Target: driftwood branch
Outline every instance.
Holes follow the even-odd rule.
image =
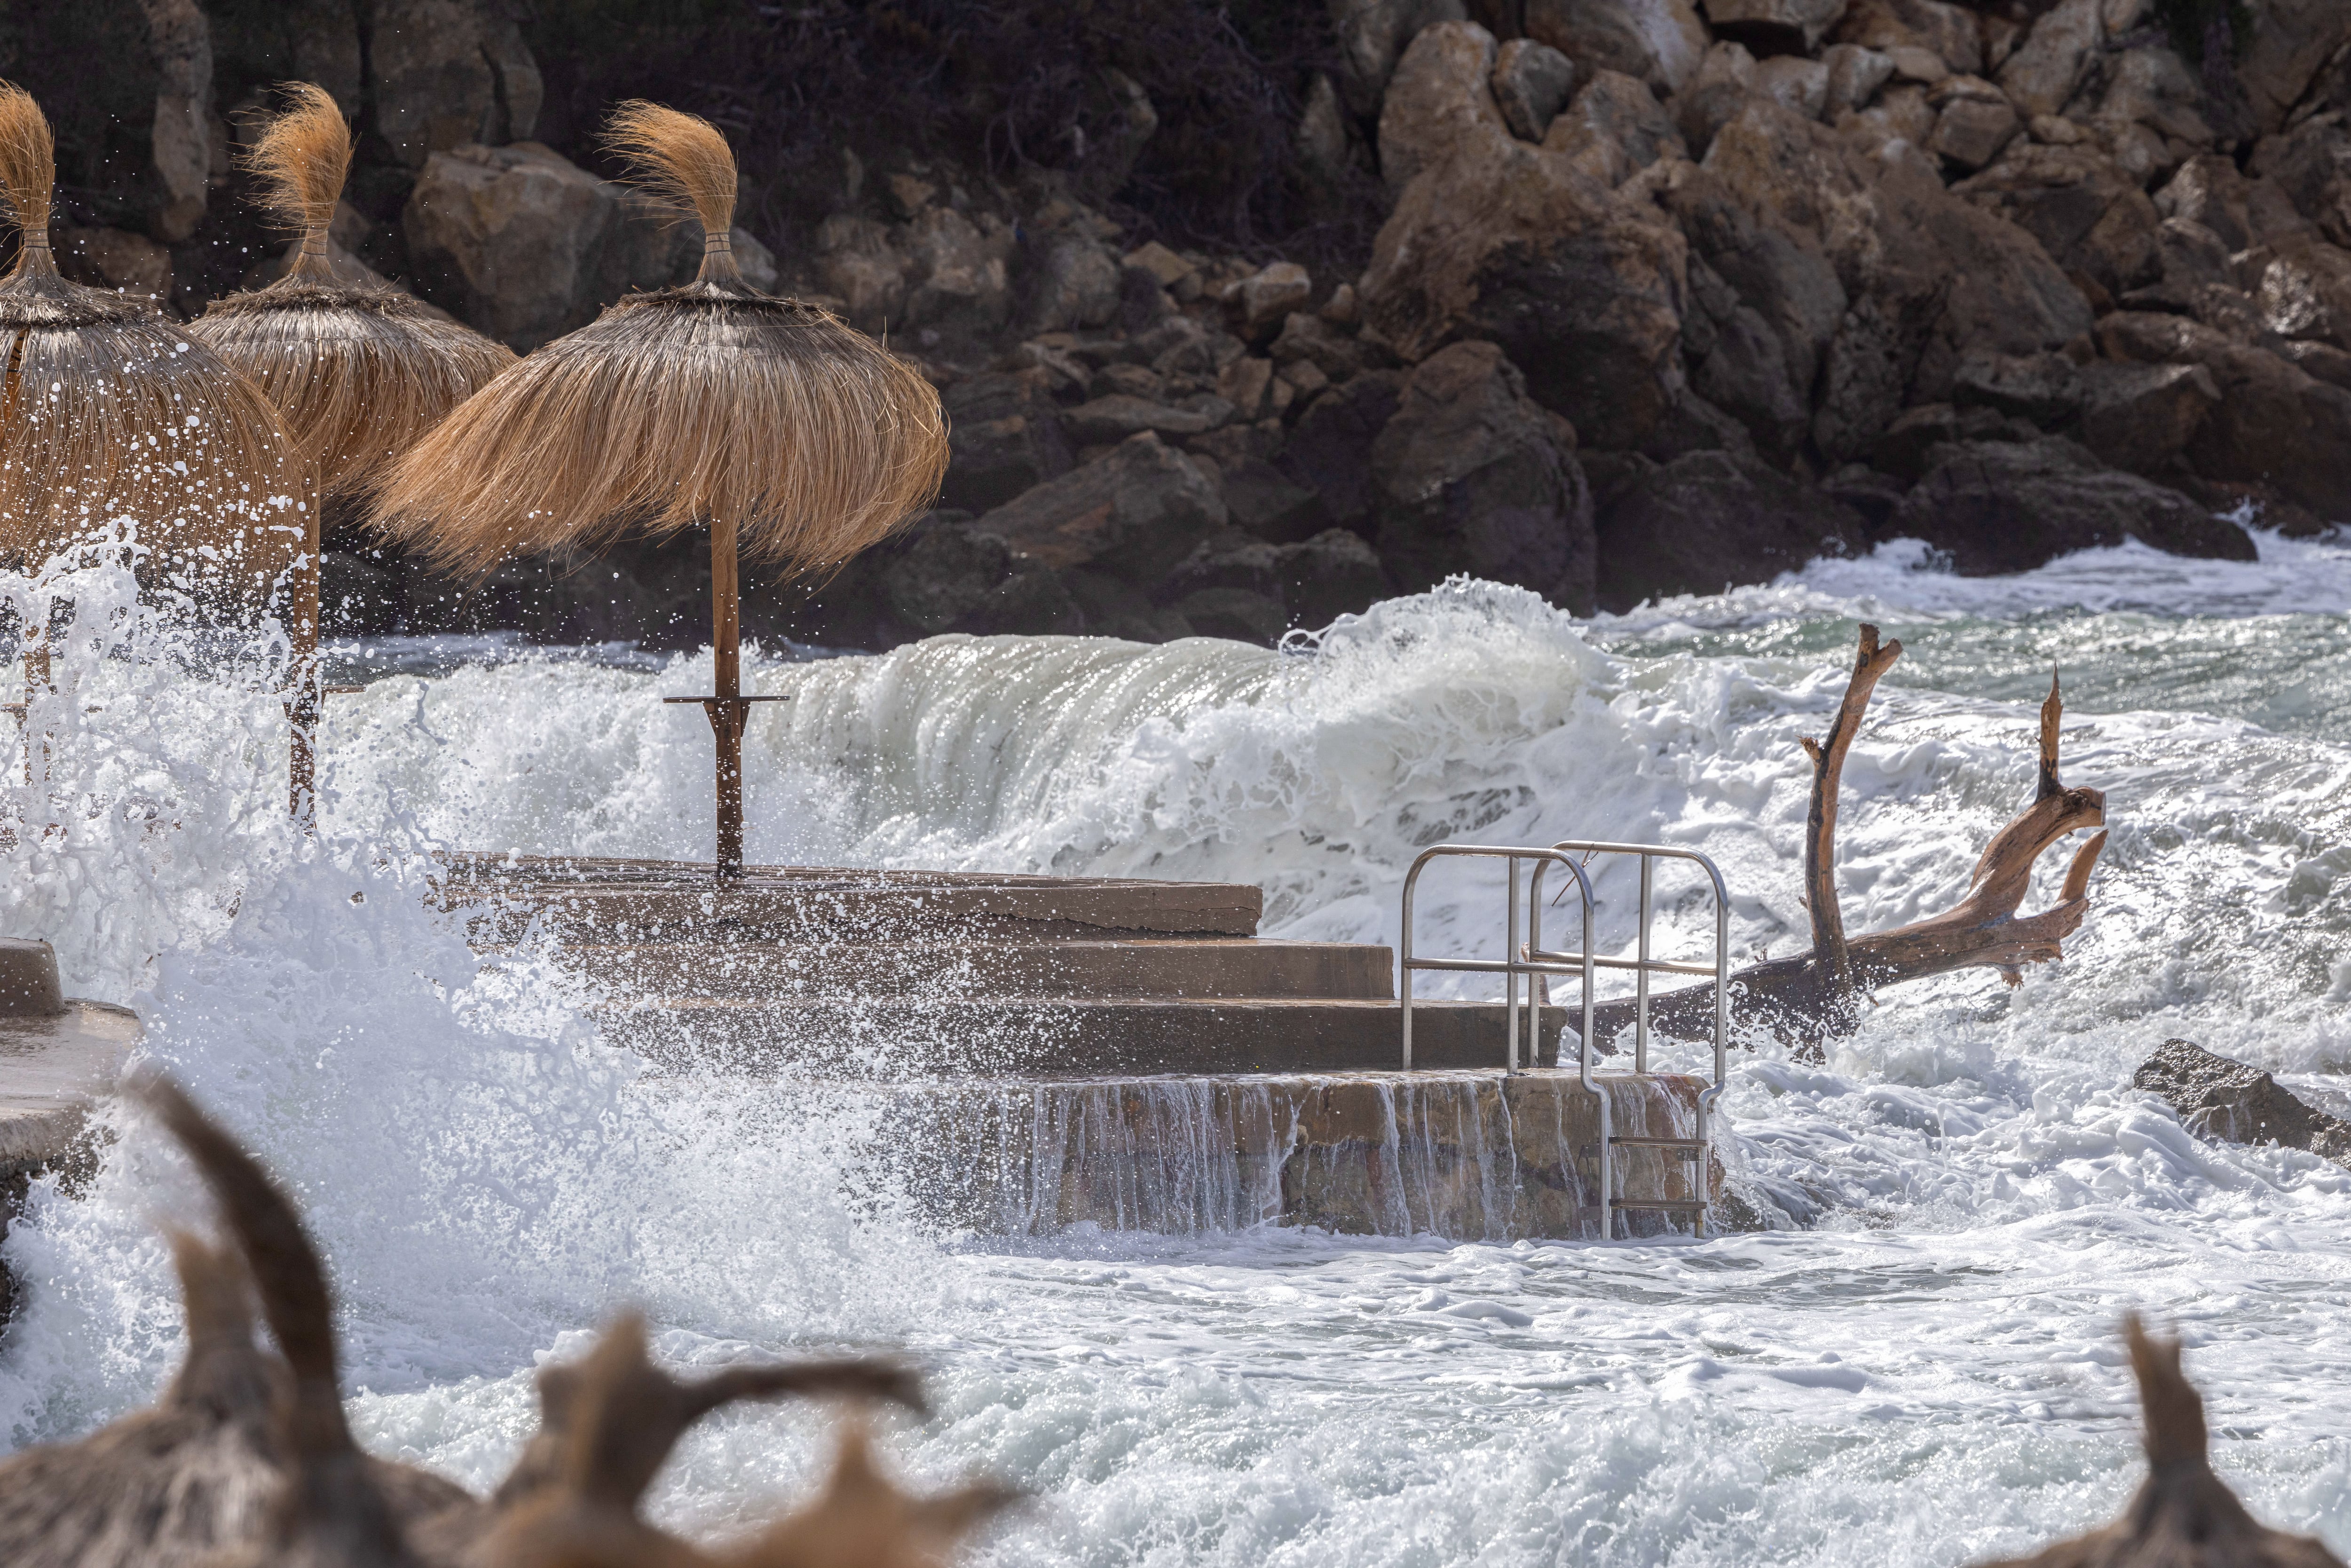
[[[2075,831],[2104,828],[2104,796],[2095,789],[2064,787],[2058,768],[2062,698],[2055,674],[2040,715],[2038,775],[2034,800],[1991,838],[1977,864],[1966,897],[1942,914],[1901,927],[1849,938],[1844,933],[1835,880],[1836,804],[1842,765],[1877,682],[1901,653],[1899,642],[1878,643],[1876,627],[1864,624],[1853,675],[1825,744],[1804,740],[1814,771],[1806,846],[1805,885],[1813,944],[1811,953],[1736,970],[1732,979],[1734,1021],[1761,1024],[1806,1044],[1849,1032],[1858,1024],[1861,999],[1880,988],[1970,967],[1991,967],[2014,985],[2025,965],[2059,959],[2064,938],[2078,929],[2088,911],[2088,883],[2107,836],[2100,831],[2075,852],[2055,905],[2035,915],[2019,915],[2035,862],[2049,847]],[[1672,1038],[1707,1039],[1714,1017],[1711,984],[1668,992],[1651,1003],[1652,1026]],[[1595,1029],[1604,1041],[1633,1023],[1633,1002],[1622,999],[1595,1008]]]
[[[1859,646],[1854,671],[1825,743],[1806,737],[1802,744],[1813,763],[1814,778],[1808,814],[1804,883],[1814,955],[1827,980],[1842,989],[1850,989],[1852,980],[1848,944],[1844,936],[1835,879],[1834,843],[1842,768],[1877,682],[1903,653],[1898,640],[1879,646],[1877,626],[1864,622],[1859,629]]]

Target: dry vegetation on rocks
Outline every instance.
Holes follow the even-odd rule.
[[[691,243],[625,198],[589,142],[611,99],[645,93],[712,116],[743,152],[737,252],[753,281],[821,299],[925,368],[955,419],[954,462],[937,510],[823,586],[770,584],[746,602],[751,632],[871,648],[946,630],[1272,637],[1461,570],[1525,586],[1579,611],[1748,580],[1892,537],[1924,538],[1963,572],[2001,572],[2126,537],[2184,554],[2244,558],[2252,543],[2223,513],[2308,531],[2351,512],[2351,11],[2331,0],[1337,0],[1301,5],[1104,0],[843,0],[778,9],[738,0],[570,0],[509,14],[502,0],[23,0],[5,20],[4,68],[56,106],[66,192],[58,255],[82,276],[196,308],[281,264],[244,204],[231,152],[262,86],[297,75],[319,81],[356,118],[360,156],[333,239],[341,252],[524,350],[582,324],[623,292],[689,274]],[[634,548],[594,575],[542,557],[463,594],[346,528],[329,563],[329,600],[351,628],[517,626],[540,638],[699,642],[701,568],[690,546]]]

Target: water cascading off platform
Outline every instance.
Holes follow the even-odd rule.
[[[1387,946],[1257,938],[1260,893],[1247,885],[945,873],[753,868],[738,882],[678,862],[473,856],[452,860],[440,884],[446,905],[469,912],[475,944],[494,950],[532,934],[599,989],[604,1031],[662,1071],[822,1082],[876,1103],[874,1154],[944,1224],[988,1235],[1044,1236],[1073,1226],[1187,1234],[1286,1223],[1345,1232],[1491,1240],[1604,1236],[1608,1197],[1685,1207],[1622,1208],[1618,1235],[1680,1229],[1721,1183],[1719,1160],[1656,1147],[1620,1152],[1600,1194],[1600,1106],[1555,1057],[1565,1009],[1543,1009],[1537,1066],[1506,1075],[1507,1011],[1499,1002],[1421,1001],[1414,1009],[1414,1070],[1399,1071],[1400,1012]],[[1604,1074],[1616,1134],[1685,1140],[1697,1135],[1702,1079],[1676,1073]]]

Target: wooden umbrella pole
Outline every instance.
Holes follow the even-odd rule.
[[[730,517],[713,517],[711,526],[715,698],[706,707],[715,732],[716,754],[716,876],[722,880],[738,879],[743,873],[742,742],[747,706],[742,700],[740,683],[740,612],[737,523]]]
[[[293,691],[287,706],[291,731],[289,752],[289,810],[308,829],[315,825],[315,737],[322,708],[319,649],[319,634],[320,559],[317,513],[314,505],[307,532],[305,562],[297,574],[292,639],[295,664]]]

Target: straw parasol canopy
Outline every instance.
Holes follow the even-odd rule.
[[[380,523],[444,567],[479,576],[512,556],[570,546],[592,550],[634,533],[660,538],[699,526],[731,525],[748,560],[803,569],[838,565],[876,541],[935,494],[946,464],[946,427],[935,390],[914,369],[820,308],[759,293],[743,278],[729,246],[737,182],[733,153],[716,129],[693,116],[637,100],[615,112],[609,145],[640,167],[652,197],[692,212],[705,231],[705,256],[693,284],[626,296],[591,324],[533,352],[475,396],[398,463],[375,507]]]
[[[380,477],[388,462],[430,431],[448,412],[516,361],[510,350],[385,285],[340,277],[329,255],[329,233],[353,153],[350,131],[331,96],[312,83],[284,84],[292,106],[269,124],[246,158],[273,215],[301,237],[286,276],[262,288],[214,301],[187,330],[252,380],[277,406],[304,455],[314,465],[325,502],[357,497]]]
[[[479,577],[514,555],[571,547],[593,549],[632,534],[660,538],[706,526],[712,543],[715,695],[702,699],[718,740],[718,874],[739,875],[741,862],[740,739],[748,701],[739,695],[739,558],[805,571],[838,565],[879,539],[935,496],[948,461],[946,423],[935,390],[913,368],[818,307],[761,294],[744,280],[730,249],[737,165],[723,135],[703,120],[640,100],[616,110],[608,144],[642,171],[642,183],[654,199],[695,215],[705,231],[705,258],[694,283],[625,297],[590,325],[531,353],[468,401],[396,464],[375,505],[378,524],[445,568]]]
[[[315,518],[308,472],[269,402],[229,365],[146,303],[68,281],[58,275],[48,240],[55,151],[47,119],[23,89],[0,81],[0,199],[22,242],[15,267],[0,283],[0,339],[6,350],[5,391],[0,391],[0,561],[26,568],[120,517],[132,519],[146,548],[141,580],[186,586],[209,611],[244,611],[265,604],[287,572],[298,564]]]

